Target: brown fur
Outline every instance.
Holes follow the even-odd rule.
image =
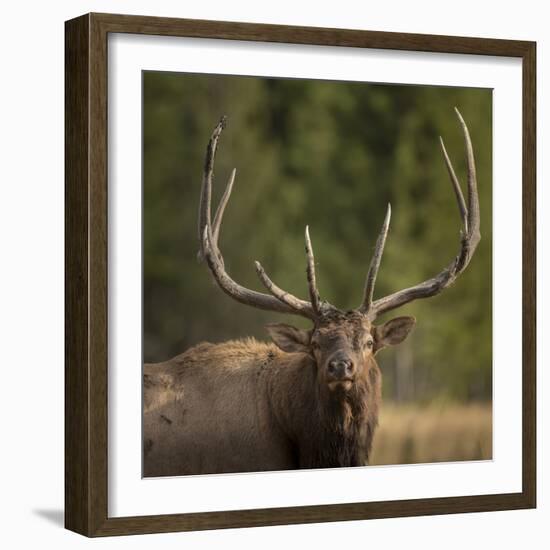
[[[166,362],[144,365],[144,411],[143,424],[144,476],[153,476],[359,466],[367,463],[377,422],[381,395],[381,374],[374,357],[380,343],[366,347],[365,340],[376,338],[376,329],[362,316],[350,312],[337,319],[327,320],[310,331],[300,331],[284,325],[271,326],[270,332],[280,346],[297,349],[292,352],[283,351],[275,345],[248,339],[215,344],[203,343]],[[357,362],[353,384],[347,390],[338,385],[330,390],[326,365],[336,353],[345,353]]]

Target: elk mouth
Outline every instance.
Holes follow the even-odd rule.
[[[339,380],[333,380],[328,383],[328,387],[331,392],[340,391],[348,392],[352,388],[353,384],[353,379],[341,379]]]

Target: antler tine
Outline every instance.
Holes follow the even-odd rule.
[[[307,277],[310,299],[313,310],[317,315],[321,315],[320,302],[320,296],[316,286],[315,263],[314,256],[309,233],[309,227],[306,225],[305,232],[305,247],[307,259]]]
[[[468,233],[468,212],[460,184],[456,175],[449,157],[446,150],[442,137],[440,135],[439,139],[446,166],[454,189],[458,204],[462,222],[464,229],[464,233]]]
[[[474,241],[476,246],[480,239],[480,217],[479,198],[477,188],[477,179],[475,162],[473,148],[468,128],[459,110],[455,106],[455,110],[463,131],[467,161],[468,202],[468,233],[470,237],[470,241]]]
[[[235,167],[232,171],[225,190],[223,195],[218,206],[214,219],[212,232],[213,234],[213,241],[215,246],[218,247],[218,242],[220,230],[221,225],[226,206],[230,197],[232,190],[236,174],[236,170]]]
[[[225,271],[223,257],[219,249],[218,242],[223,215],[231,194],[236,172],[233,170],[215,215],[213,227],[211,221],[211,201],[213,172],[215,155],[219,138],[226,124],[226,117],[222,117],[212,134],[207,147],[199,210],[199,234],[200,242],[199,259],[205,259],[214,278],[222,290],[237,301],[257,308],[291,314],[297,314],[315,321],[316,315],[310,303],[299,299],[283,291],[270,280],[261,267],[258,271],[260,278],[272,295],[265,294],[248,289],[235,282]]]
[[[220,287],[225,293],[239,302],[248,305],[261,309],[283,313],[292,314],[297,314],[311,319],[315,318],[308,307],[309,304],[289,295],[300,303],[300,310],[289,305],[290,301],[284,302],[272,296],[268,295],[245,288],[234,281],[227,273],[217,254],[213,249],[211,240],[212,234],[208,227],[205,227],[203,235],[202,244],[204,252],[204,257],[216,281]]]
[[[455,193],[461,214],[464,230],[462,234],[460,251],[451,263],[436,276],[417,285],[397,292],[375,301],[370,308],[369,313],[373,319],[379,315],[417,299],[427,298],[436,295],[453,284],[457,278],[467,267],[480,240],[480,216],[475,163],[472,144],[468,129],[459,111],[454,108],[462,128],[464,137],[467,161],[468,177],[468,206],[466,207],[461,189],[443,144],[442,149],[449,174]]]
[[[363,312],[368,312],[372,304],[375,284],[381,261],[389,228],[391,216],[391,205],[388,203],[386,215],[380,232],[375,245],[375,250],[370,263],[365,286],[363,302],[359,309]]]
[[[310,303],[299,299],[277,286],[269,277],[262,266],[259,261],[255,261],[256,271],[262,283],[270,293],[280,301],[294,310],[299,311],[305,316],[314,320],[315,316]]]
[[[200,245],[198,256],[200,262],[204,257],[203,235],[205,227],[211,227],[211,205],[212,183],[214,172],[214,161],[219,138],[226,125],[227,117],[223,116],[213,131],[207,147],[201,191],[199,209],[198,234]]]

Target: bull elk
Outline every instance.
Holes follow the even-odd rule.
[[[152,476],[360,466],[367,465],[377,423],[381,398],[381,372],[374,357],[382,348],[403,342],[415,324],[414,317],[397,317],[381,325],[374,324],[377,317],[412,301],[433,296],[452,285],[469,264],[480,238],[480,219],[473,149],[468,129],[460,113],[456,111],[464,136],[467,162],[467,204],[442,140],[441,149],[458,204],[462,225],[459,253],[436,277],[374,301],[374,288],[389,227],[391,211],[389,204],[366,278],[362,302],[356,310],[344,311],[321,299],[317,290],[314,255],[307,226],[305,232],[309,300],[303,300],[278,287],[259,263],[255,264],[258,277],[268,293],[262,293],[242,287],[227,274],[219,244],[220,228],[235,178],[234,169],[212,221],[211,198],[215,154],[225,122],[225,116],[213,131],[207,148],[199,211],[199,257],[205,260],[216,282],[225,293],[242,304],[266,310],[305,317],[313,324],[309,330],[301,330],[285,324],[271,324],[266,328],[274,343],[260,342],[250,338],[217,344],[202,343],[163,363],[144,365],[143,475]]]

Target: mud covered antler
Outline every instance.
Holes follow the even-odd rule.
[[[327,302],[321,301],[316,283],[314,255],[307,226],[305,232],[305,246],[307,261],[307,277],[310,301],[300,299],[278,287],[269,277],[259,262],[255,262],[257,275],[269,294],[253,291],[238,284],[227,274],[219,245],[220,229],[224,212],[231,194],[236,174],[235,168],[231,174],[212,223],[211,216],[211,202],[215,155],[220,136],[227,122],[224,116],[214,130],[207,147],[199,210],[199,259],[205,259],[216,281],[223,291],[241,303],[266,310],[300,315],[315,321],[336,309]],[[468,205],[465,200],[458,179],[441,138],[440,142],[444,159],[457,201],[462,223],[460,249],[453,261],[436,276],[412,287],[404,289],[377,300],[373,301],[374,288],[390,224],[391,208],[389,204],[382,228],[378,237],[366,280],[363,300],[358,310],[372,320],[384,313],[418,299],[434,296],[454,283],[457,278],[467,267],[480,240],[480,218],[475,165],[473,149],[468,129],[459,111],[455,108],[464,136],[467,164]]]
[[[468,129],[459,111],[455,108],[456,114],[461,125],[464,136],[467,164],[468,205],[467,206],[458,180],[441,137],[440,142],[444,159],[456,197],[462,222],[460,249],[453,261],[436,276],[412,287],[401,290],[373,302],[373,290],[388,231],[391,211],[389,205],[386,217],[375,247],[375,251],[368,272],[363,301],[359,310],[373,319],[386,312],[404,305],[414,300],[434,296],[454,283],[457,278],[467,267],[480,240],[480,217],[475,164],[472,144]]]
[[[322,315],[322,308],[328,308],[328,304],[320,301],[316,285],[314,259],[308,228],[306,230],[307,277],[311,301],[306,301],[298,298],[278,287],[269,277],[259,262],[255,262],[257,273],[262,283],[270,294],[266,294],[245,288],[234,281],[225,270],[223,258],[219,246],[220,229],[224,212],[232,190],[236,172],[235,168],[232,172],[212,223],[211,218],[211,202],[215,155],[220,136],[226,124],[226,117],[223,117],[214,130],[207,147],[199,210],[199,238],[200,244],[199,259],[205,259],[217,283],[225,293],[241,303],[262,309],[291,314],[301,315],[314,321]]]

